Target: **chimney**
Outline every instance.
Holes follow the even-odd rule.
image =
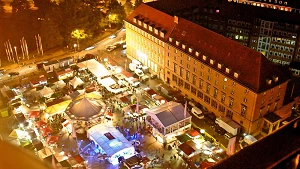
[[[174,21],[177,25],[178,23],[178,16],[174,16]]]

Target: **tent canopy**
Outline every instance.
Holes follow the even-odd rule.
[[[30,118],[38,118],[40,115],[40,111],[31,111],[29,115]]]
[[[66,113],[68,114],[71,119],[84,120],[89,120],[89,118],[93,118],[93,116],[97,116],[104,115],[106,107],[99,104],[100,103],[96,101],[98,100],[93,99],[89,99],[85,97],[83,99],[72,102],[68,107]]]
[[[88,138],[94,141],[95,141],[95,143],[103,149],[108,156],[111,156],[124,149],[131,148],[133,148],[133,152],[134,150],[134,149],[133,145],[124,137],[122,133],[121,133],[114,127],[111,125],[99,124],[95,126],[94,126],[87,131]]]
[[[49,126],[48,126],[44,128],[41,128],[40,130],[41,132],[44,137],[52,133],[53,133],[53,129]]]
[[[94,59],[92,59],[82,62],[78,66],[82,68],[87,68],[92,74],[98,78],[102,78],[105,77],[110,76],[110,72],[105,68],[103,64],[100,63]]]
[[[47,139],[47,143],[50,144],[57,143],[59,139],[59,137],[57,136],[48,136]]]
[[[104,86],[107,87],[111,86],[112,85],[116,84],[116,82],[110,77],[106,77],[108,78],[100,79],[99,78],[99,83]]]
[[[151,109],[147,111],[147,114],[155,119],[157,119],[159,123],[160,123],[165,127],[169,126],[185,119],[187,119],[191,117],[189,113],[186,113],[186,117],[184,117],[184,107],[179,103],[173,102],[169,102],[167,103],[162,105],[155,108]]]
[[[84,82],[79,78],[75,76],[72,80],[71,79],[69,83],[71,83],[69,84],[73,86],[73,88],[75,88],[80,85],[84,84]]]
[[[43,89],[39,91],[41,96],[45,97],[49,97],[47,98],[52,97],[50,96],[54,93],[52,89],[46,86],[45,85]]]

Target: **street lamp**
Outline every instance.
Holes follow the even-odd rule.
[[[76,53],[76,48],[77,44],[74,44],[74,50]]]
[[[17,52],[17,48],[18,47],[14,46],[15,52],[16,53],[17,61],[19,61],[18,55]]]

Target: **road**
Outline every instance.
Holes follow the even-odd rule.
[[[109,45],[113,44],[117,42],[124,42],[125,40],[126,32],[123,28],[116,33],[116,37],[112,39],[108,37],[98,42],[92,46],[90,47],[94,47],[93,49],[89,50],[82,50],[78,52],[74,52],[70,54],[70,53],[59,56],[54,56],[50,59],[48,58],[44,58],[44,60],[51,60],[55,59],[55,60],[67,57],[71,55],[72,55],[76,57],[82,57],[86,55],[87,54],[91,54],[100,56],[107,55],[116,54],[116,52],[112,50],[111,54],[105,51],[105,48]],[[16,68],[8,70],[2,75],[4,76],[0,76],[0,84],[6,83],[10,81],[15,79],[20,78],[22,79],[31,74],[37,71],[37,69],[36,64],[32,63],[31,64],[27,64],[23,66],[20,66]],[[19,72],[19,76],[9,77],[9,75],[7,75],[11,72]],[[43,60],[38,60],[41,61]]]

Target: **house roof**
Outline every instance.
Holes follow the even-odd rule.
[[[259,52],[244,46],[232,40],[182,18],[178,18],[178,25],[174,21],[174,17],[158,10],[146,4],[141,4],[138,8],[127,17],[126,21],[129,22],[151,34],[161,39],[193,57],[203,63],[212,67],[224,75],[233,79],[252,90],[259,93],[287,81],[287,77],[285,77],[281,71],[262,54]],[[133,21],[134,18],[150,25],[155,22],[154,27],[162,28],[166,32],[164,38],[158,36]],[[274,77],[278,77],[278,80],[275,84],[274,80],[270,85],[266,82],[269,78],[271,81]],[[223,65],[221,69],[218,68],[218,63]],[[203,55],[207,56],[207,60],[203,60]],[[226,68],[230,69],[229,73],[225,72]],[[238,78],[234,77],[234,73],[238,74]],[[210,62],[211,59],[215,61],[212,65]],[[186,45],[185,49],[182,48],[182,44]],[[180,42],[180,45],[176,45],[176,41]],[[193,49],[193,51],[189,53],[189,48]],[[197,51],[200,56],[195,56]],[[171,43],[169,37],[173,39]]]

